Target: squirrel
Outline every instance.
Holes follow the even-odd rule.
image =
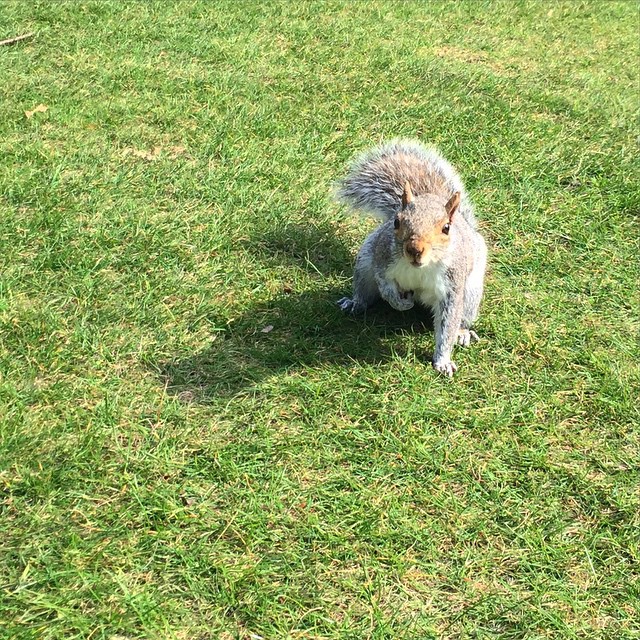
[[[482,295],[487,258],[486,244],[478,230],[473,208],[460,177],[455,169],[434,149],[412,140],[394,140],[365,152],[353,161],[346,176],[336,184],[335,199],[355,210],[372,214],[384,222],[366,238],[356,258],[352,298],[343,297],[337,303],[344,312],[356,314],[364,311],[381,298],[400,311],[411,309],[416,301],[431,310],[434,318],[435,346],[432,363],[436,370],[451,377],[458,368],[451,358],[455,343],[466,346],[479,339],[471,327],[477,318]]]

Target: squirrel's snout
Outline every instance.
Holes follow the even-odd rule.
[[[405,246],[405,250],[407,257],[411,259],[415,263],[419,262],[422,257],[425,253],[425,247],[422,245],[411,243],[407,243]]]

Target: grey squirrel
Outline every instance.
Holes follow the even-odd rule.
[[[434,315],[435,347],[432,364],[435,369],[451,377],[458,368],[451,358],[455,342],[467,346],[479,336],[470,328],[477,317],[482,294],[487,257],[486,243],[478,231],[472,205],[458,173],[438,152],[414,141],[396,140],[374,148],[357,157],[350,167],[348,173],[336,186],[335,199],[357,211],[373,214],[385,221],[366,238],[356,258],[352,298],[345,297],[337,302],[342,310],[353,314],[363,312],[381,297],[400,312],[412,308],[416,301],[430,309]]]

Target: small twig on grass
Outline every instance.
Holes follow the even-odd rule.
[[[36,34],[32,33],[22,35],[18,36],[4,40],[0,41],[0,46],[9,45],[11,45],[26,39],[33,37]]]

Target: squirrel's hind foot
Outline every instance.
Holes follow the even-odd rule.
[[[462,346],[467,347],[474,342],[479,342],[479,337],[475,331],[467,329],[459,329],[457,337],[457,343]]]
[[[355,314],[365,311],[366,306],[352,298],[344,297],[337,301],[337,304],[344,313]]]

